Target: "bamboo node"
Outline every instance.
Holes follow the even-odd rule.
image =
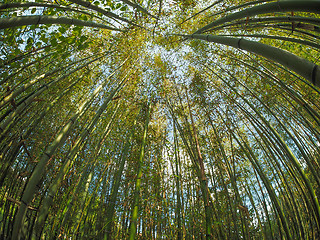
[[[316,63],[313,68],[311,77],[312,81],[313,84],[316,85],[315,83],[316,81],[316,74],[318,66]]]
[[[237,43],[238,48],[241,49],[240,44],[240,40],[241,42],[242,38],[240,38]]]
[[[34,25],[38,25],[40,23],[41,19],[41,15],[39,15],[38,18],[37,23]]]

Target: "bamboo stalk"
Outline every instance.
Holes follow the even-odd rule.
[[[264,4],[255,6],[226,16],[215,21],[203,27],[195,32],[194,34],[199,34],[204,32],[214,27],[224,23],[233,21],[241,18],[253,16],[260,14],[272,13],[277,12],[283,12],[296,11],[307,12],[320,13],[320,2],[317,0],[284,0]]]
[[[158,19],[157,17],[149,13],[146,9],[135,3],[128,0],[119,0],[130,6],[150,16],[156,19]]]
[[[146,117],[142,139],[142,143],[141,145],[138,163],[138,167],[136,179],[136,183],[134,192],[134,196],[132,206],[132,211],[130,224],[129,237],[130,240],[134,240],[136,237],[137,226],[137,222],[139,211],[139,203],[141,184],[141,180],[143,172],[142,169],[143,162],[145,154],[145,149],[147,137],[148,128],[150,120],[150,117],[151,105],[149,102],[146,107]]]
[[[0,19],[0,29],[4,29],[22,26],[32,25],[47,24],[63,24],[79,26],[86,26],[90,27],[101,28],[116,31],[122,31],[123,33],[123,30],[116,28],[110,27],[106,25],[89,21],[85,21],[72,18],[63,17],[49,16],[41,15],[38,15],[34,16],[23,16],[19,17],[3,18]]]
[[[21,200],[22,203],[19,208],[16,215],[14,223],[13,234],[13,239],[20,239],[22,224],[25,218],[27,207],[31,201],[34,195],[38,185],[41,183],[41,179],[45,171],[47,163],[54,154],[57,149],[63,144],[69,135],[74,126],[76,122],[86,111],[89,105],[97,94],[102,91],[103,87],[101,83],[91,95],[90,97],[86,99],[84,103],[79,107],[77,111],[70,119],[63,128],[57,135],[53,142],[49,145],[41,156],[40,159],[33,172],[23,193]]]
[[[179,35],[192,39],[198,39],[205,40],[209,42],[213,42],[245,50],[262,56],[273,61],[277,62],[295,72],[309,81],[314,85],[320,88],[320,69],[318,65],[311,62],[305,59],[284,50],[271,46],[262,43],[239,38],[210,35],[193,34],[191,35]]]
[[[39,216],[36,222],[35,239],[39,239],[40,238],[43,226],[48,214],[49,209],[53,202],[53,199],[56,194],[61,183],[66,173],[73,161],[79,150],[81,149],[86,137],[93,131],[95,126],[100,118],[101,115],[107,107],[110,102],[115,95],[119,90],[124,82],[125,81],[121,81],[118,87],[111,92],[105,101],[100,107],[93,118],[88,126],[83,130],[75,144],[73,146],[66,158],[57,176],[49,188],[48,197],[45,198],[42,206],[40,210]],[[111,120],[112,122],[114,115],[116,113],[115,111]],[[114,73],[109,76],[110,78]],[[110,122],[109,126],[112,123]]]
[[[69,1],[76,4],[80,5],[86,8],[91,9],[100,13],[108,17],[114,18],[120,20],[129,24],[135,26],[142,28],[145,28],[141,26],[137,24],[136,24],[131,21],[119,16],[118,15],[113,13],[109,11],[107,11],[95,5],[90,3],[91,2],[80,0],[67,0]]]

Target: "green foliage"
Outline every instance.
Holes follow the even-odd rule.
[[[120,28],[124,32],[94,27],[59,24],[34,24],[3,29],[0,36],[0,239],[127,239],[130,233],[140,239],[319,239],[320,215],[318,200],[320,196],[320,171],[319,154],[320,112],[319,89],[302,77],[275,61],[238,49],[245,42],[241,40],[234,47],[201,40],[189,40],[180,35],[193,33],[211,22],[216,22],[204,33],[247,39],[285,50],[316,64],[319,51],[317,30],[319,15],[306,7],[302,11],[274,12],[245,16],[227,22],[224,17],[255,6],[262,6],[270,1],[130,1],[94,0],[90,9],[78,0],[51,2],[36,1],[37,4],[56,4],[52,6],[17,5],[1,9],[2,18],[30,15],[43,15],[69,18]],[[18,2],[4,1],[9,4]]]

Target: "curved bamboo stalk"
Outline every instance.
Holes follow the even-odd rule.
[[[4,29],[22,26],[32,25],[47,24],[63,24],[79,26],[84,26],[93,27],[111,30],[116,31],[121,31],[121,32],[125,31],[117,28],[110,27],[106,25],[89,21],[85,21],[72,18],[63,17],[49,16],[41,15],[37,15],[35,16],[23,16],[19,17],[3,18],[0,19],[0,29]]]
[[[36,220],[35,239],[39,239],[41,236],[42,229],[48,214],[49,209],[53,202],[53,199],[56,194],[63,179],[66,173],[73,161],[76,155],[81,148],[82,144],[85,140],[85,138],[91,134],[100,117],[105,110],[108,106],[108,105],[115,95],[123,85],[125,79],[120,82],[118,87],[117,87],[112,91],[98,110],[88,126],[85,128],[76,142],[73,146],[66,158],[66,159],[57,176],[49,188],[48,195],[44,200],[42,207],[41,206],[38,219]],[[116,111],[115,110],[108,126],[110,126],[113,119],[115,115]],[[114,73],[109,76],[110,78]]]
[[[178,25],[181,25],[186,22],[198,15],[208,10],[221,2],[225,0],[218,0],[216,1],[209,6],[202,10],[194,14],[183,21]]]
[[[199,39],[217,43],[230,46],[235,48],[239,48],[262,56],[273,61],[277,62],[295,72],[309,81],[316,86],[320,88],[320,69],[318,65],[311,62],[305,59],[295,55],[287,51],[271,46],[262,43],[239,38],[210,35],[193,34],[191,35],[178,35],[192,39]]]
[[[224,83],[228,85],[228,87],[248,105],[253,110],[266,126],[270,131],[283,150],[288,159],[292,165],[292,166],[289,167],[294,167],[294,169],[296,169],[305,185],[310,196],[311,200],[317,227],[318,229],[320,226],[320,209],[318,199],[312,186],[310,181],[305,172],[302,168],[301,165],[288,146],[280,135],[262,115],[249,101],[240,94],[228,83],[222,78],[218,75],[216,74],[212,71],[215,75],[221,79]],[[238,104],[240,108],[248,114],[250,114],[249,112],[240,105]],[[301,180],[297,180],[298,184],[302,181]]]
[[[3,164],[1,168],[0,183],[0,187],[1,187],[3,183],[10,166],[12,165],[14,160],[18,154],[21,148],[25,141],[43,119],[44,117],[60,99],[64,96],[81,80],[82,80],[82,77],[79,77],[77,81],[74,82],[57,96],[54,100],[50,102],[48,106],[38,115],[37,119],[33,120],[33,121],[29,126],[26,132],[23,133],[20,137],[20,141],[17,145],[13,146],[13,148],[11,152],[5,157],[0,155],[0,160],[4,159]]]
[[[93,15],[91,14],[77,9],[73,9],[69,7],[56,4],[52,4],[39,2],[24,2],[22,3],[16,2],[12,3],[8,3],[2,4],[0,6],[0,10],[8,9],[13,8],[22,8],[35,7],[39,7],[52,8],[59,9],[76,12],[81,13],[88,15]]]
[[[14,223],[13,231],[12,235],[13,239],[20,239],[22,224],[25,218],[27,207],[31,201],[36,191],[37,187],[41,182],[41,179],[45,171],[46,166],[48,161],[54,154],[57,149],[62,146],[69,135],[74,126],[76,122],[87,110],[90,104],[97,95],[97,94],[103,90],[103,83],[101,83],[91,95],[90,97],[85,100],[74,115],[70,119],[65,125],[61,131],[57,135],[53,142],[49,145],[41,156],[39,161],[34,170],[23,193],[21,200],[22,203],[19,208],[16,215]]]
[[[119,0],[130,6],[150,16],[156,19],[158,19],[157,17],[151,14],[144,8],[139,5],[128,0]]]
[[[314,168],[312,163],[310,162],[312,161],[305,151],[303,149],[299,141],[293,135],[283,123],[275,113],[275,112],[268,107],[255,93],[244,84],[237,79],[237,78],[220,66],[220,68],[224,71],[243,87],[267,110],[274,118],[284,130],[287,134],[292,140],[295,144],[299,150],[302,156],[310,170],[319,188],[320,186],[320,179],[319,175]],[[287,90],[289,88],[286,86],[282,86],[283,88]],[[304,104],[302,105],[306,105],[308,104]],[[215,64],[219,65],[218,63]]]
[[[252,164],[254,168],[257,172],[267,190],[267,191],[272,202],[278,213],[286,235],[287,239],[292,239],[290,231],[288,225],[288,223],[281,208],[280,204],[271,183],[263,172],[263,171],[255,155],[252,151],[250,147],[242,137],[240,136],[241,141],[242,139],[242,144],[240,141],[236,136],[233,136],[234,138],[237,142],[240,147],[244,152],[247,157]]]
[[[0,68],[4,68],[6,66],[11,64],[12,63],[25,58],[29,56],[35,55],[35,54],[43,52],[46,49],[51,46],[50,43],[49,45],[43,46],[36,49],[33,49],[26,52],[20,54],[11,59],[7,59],[6,61],[2,62],[1,63]]]
[[[79,13],[91,16],[92,17],[97,18],[105,22],[106,21],[102,18],[98,16],[79,9],[74,9],[69,7],[56,4],[52,4],[39,2],[27,2],[21,3],[15,2],[17,3],[7,3],[0,5],[0,10],[3,9],[17,8],[36,7],[51,8],[60,9],[66,11]]]
[[[267,38],[271,39],[280,40],[297,43],[303,45],[312,47],[318,49],[320,49],[320,44],[315,43],[317,42],[312,42],[307,40],[294,38],[278,36],[271,35],[257,34],[235,34],[233,35],[220,35],[218,36],[235,37],[247,37],[252,38],[250,37],[259,38]]]
[[[182,229],[183,229],[181,225],[182,225],[181,216],[181,199],[182,191],[180,190],[181,188],[181,172],[179,168],[181,164],[180,161],[179,151],[179,147],[177,137],[176,129],[175,125],[173,125],[174,149],[174,155],[175,169],[176,173],[173,172],[176,177],[175,179],[176,181],[176,186],[177,198],[176,209],[177,221],[178,229],[177,240],[179,240],[184,239],[184,235]]]
[[[73,73],[77,71],[102,58],[103,56],[96,58],[68,72],[59,78],[55,79],[48,83],[41,86],[38,90],[33,93],[22,102],[24,104],[21,104],[16,108],[14,112],[13,112],[1,123],[0,128],[0,141],[6,135],[9,130],[10,125],[11,125],[15,122],[15,118],[22,112],[23,112],[30,103],[38,96],[47,89],[54,84],[59,82],[69,76]]]
[[[278,152],[279,158],[281,162],[281,167],[285,166],[286,169],[292,177],[297,184],[295,185],[298,187],[301,194],[307,207],[307,208],[303,209],[308,212],[307,213],[308,219],[312,214],[312,218],[315,220],[316,224],[316,228],[318,228],[317,224],[317,220],[315,214],[312,213],[312,209],[314,208],[311,204],[309,198],[306,196],[305,189],[302,185],[300,180],[299,180],[291,166],[289,166],[281,159],[285,159],[287,158],[286,153],[282,152],[284,151],[280,145],[279,147],[276,145],[280,143],[275,139],[271,139],[273,138],[272,134],[267,131],[263,132],[267,137],[267,141],[269,141],[273,143],[273,148]],[[253,125],[257,132],[259,132],[260,136],[263,134],[257,129],[262,128],[260,123],[256,120],[254,116],[241,106],[239,105],[240,109],[248,116],[248,118],[255,122]],[[266,137],[262,136],[263,141],[265,141]],[[289,210],[288,216],[289,215],[291,214],[291,211]],[[299,201],[299,205],[301,204]],[[294,197],[293,200],[291,201],[294,201]],[[298,231],[297,229],[294,230]],[[281,188],[280,191],[282,191]],[[293,222],[296,223],[296,221]]]
[[[110,198],[110,202],[107,208],[107,213],[106,218],[107,224],[106,228],[107,234],[107,240],[111,240],[112,238],[112,231],[113,221],[116,203],[119,191],[121,181],[121,177],[123,173],[124,166],[126,162],[128,155],[130,147],[131,142],[135,131],[136,122],[136,118],[135,120],[132,127],[131,132],[124,146],[122,151],[118,169],[113,180],[114,182],[112,186],[111,194]]]
[[[15,98],[20,94],[36,83],[51,76],[60,71],[67,69],[76,64],[86,60],[94,56],[88,56],[90,57],[83,58],[79,60],[72,62],[66,66],[63,66],[55,69],[49,72],[42,74],[41,75],[36,77],[27,83],[24,84],[24,85],[17,89],[13,89],[11,93],[3,98],[0,102],[0,109],[2,108],[11,101]]]
[[[118,15],[113,13],[109,11],[107,11],[95,5],[90,3],[91,2],[80,0],[68,0],[68,1],[82,6],[86,8],[91,9],[104,15],[108,17],[117,19],[127,23],[131,25],[136,26],[141,28],[145,28],[141,26],[137,24],[136,24],[131,21],[119,16]]]
[[[44,56],[33,61],[23,66],[14,72],[9,75],[5,78],[0,81],[0,85],[4,86],[2,85],[9,82],[8,81],[18,74],[25,70],[29,67],[44,60],[45,59],[53,55],[55,53],[51,53],[44,55]],[[1,101],[2,103],[2,98]]]
[[[129,237],[130,240],[134,240],[136,235],[137,227],[137,222],[139,210],[139,203],[141,184],[141,180],[143,172],[142,169],[145,152],[145,149],[147,137],[148,128],[150,120],[151,108],[151,103],[148,103],[146,107],[146,117],[142,139],[141,147],[139,157],[138,164],[138,168],[137,172],[135,189],[133,198],[132,207],[132,211],[130,224]]]
[[[241,20],[227,24],[222,25],[214,28],[211,30],[219,30],[224,28],[227,27],[239,25],[245,24],[244,27],[246,28],[250,28],[250,23],[254,23],[259,22],[259,23],[264,22],[292,22],[291,26],[293,29],[297,27],[303,27],[303,23],[310,23],[317,26],[313,26],[315,27],[320,25],[320,20],[317,18],[308,17],[292,16],[288,16],[286,17],[276,17],[252,18],[244,20]]]
[[[226,16],[215,21],[203,27],[195,32],[194,34],[199,34],[204,32],[214,27],[224,23],[233,21],[241,18],[253,16],[260,14],[272,13],[277,12],[282,12],[295,11],[320,13],[320,2],[317,0],[289,0],[281,1],[273,2],[255,6]]]
[[[193,136],[189,136],[191,140],[193,138],[195,142],[196,150],[197,161],[200,168],[200,172],[199,179],[205,208],[206,222],[206,239],[212,239],[212,207],[209,200],[210,190],[209,192],[208,186],[207,179],[205,171],[204,163],[200,148],[199,142],[198,140],[196,128],[195,126],[192,112],[188,95],[187,90],[186,92],[187,104],[188,106],[189,114],[191,122],[192,132]]]
[[[260,76],[267,79],[271,84],[272,84],[276,83],[280,88],[278,92],[285,98],[284,92],[288,94],[288,95],[292,100],[288,102],[290,102],[293,100],[304,108],[305,110],[320,127],[320,116],[317,111],[315,111],[309,103],[301,97],[299,93],[290,88],[282,81],[278,78],[267,68],[263,65],[260,65],[255,59],[251,58],[254,62],[263,68],[263,70],[261,70],[261,68],[256,67],[242,60],[234,58],[231,59],[234,60],[245,66],[249,67],[251,69]],[[312,88],[312,89],[318,93],[320,93],[318,89],[313,85],[308,82],[306,82],[298,76],[294,75],[296,77]],[[319,136],[319,132],[318,128],[313,127],[309,128],[313,132],[315,136]],[[277,64],[275,66],[279,67],[284,70],[288,70],[282,66]],[[306,118],[302,113],[298,111],[301,117]],[[271,64],[275,64],[276,63],[271,62]],[[308,122],[307,119],[306,122]],[[220,64],[215,64],[218,65]]]
[[[255,0],[257,1],[252,1],[238,5],[232,6],[225,9],[217,12],[211,15],[210,17],[216,16],[220,14],[226,14],[224,13],[228,12],[242,8],[248,6],[253,5],[257,5],[263,3],[269,2],[271,1],[275,1],[273,0]]]

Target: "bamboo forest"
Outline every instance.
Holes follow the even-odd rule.
[[[320,0],[1,0],[0,9],[0,240],[111,239],[167,239],[218,240],[260,239],[275,240],[286,239],[299,240],[320,239]]]

